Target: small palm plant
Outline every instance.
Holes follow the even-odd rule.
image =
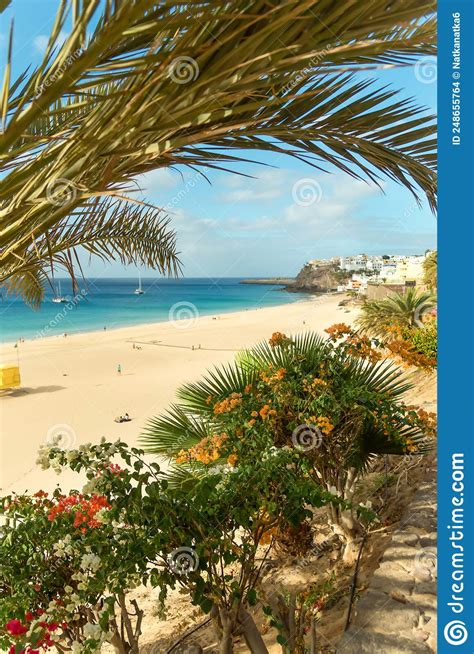
[[[424,314],[434,308],[436,304],[436,297],[431,291],[419,292],[411,287],[406,294],[395,293],[381,300],[375,300],[367,301],[361,308],[361,314],[357,322],[361,330],[375,336],[386,337],[388,329],[392,327],[410,328],[422,325]]]
[[[355,344],[340,344],[311,333],[291,338],[277,332],[268,343],[263,343],[241,354],[234,363],[211,371],[200,381],[184,385],[178,392],[180,402],[172,406],[168,413],[151,420],[142,440],[148,451],[163,455],[175,462],[181,480],[189,473],[201,475],[214,466],[249,466],[273,456],[283,448],[297,453],[301,474],[340,498],[340,503],[328,505],[330,524],[348,545],[357,539],[362,525],[352,504],[358,478],[366,472],[373,458],[380,454],[415,454],[425,450],[423,438],[432,430],[424,418],[403,403],[402,396],[411,386],[402,377],[402,373],[392,362],[371,360],[366,342],[360,351]]]

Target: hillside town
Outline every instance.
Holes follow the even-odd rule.
[[[308,271],[317,271],[330,266],[335,270],[340,282],[337,286],[337,291],[355,291],[361,294],[366,294],[369,286],[418,286],[423,284],[423,265],[426,257],[432,252],[428,249],[423,255],[375,255],[359,254],[354,256],[340,257],[334,257],[329,260],[315,259],[308,262],[304,268]]]

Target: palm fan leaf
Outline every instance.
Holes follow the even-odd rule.
[[[298,334],[290,339],[286,347],[273,347],[266,341],[256,345],[252,349],[244,351],[238,355],[237,361],[242,367],[253,370],[261,370],[266,367],[279,368],[289,368],[297,357],[308,373],[316,371],[323,360],[326,360],[329,354],[329,350],[328,345],[324,338],[313,332]]]
[[[180,405],[172,405],[169,411],[162,416],[150,420],[141,438],[142,442],[147,448],[151,452],[169,457],[174,457],[183,449],[188,449],[203,439],[209,436],[212,432],[210,424],[191,414]]]
[[[178,389],[177,394],[183,405],[188,410],[201,413],[212,416],[212,409],[209,398],[212,398],[213,404],[227,397],[232,393],[242,393],[247,385],[252,383],[255,378],[255,372],[250,370],[246,370],[235,364],[226,364],[208,371],[201,381],[190,383],[185,385]]]
[[[396,325],[403,327],[413,327],[420,324],[424,313],[434,307],[436,303],[436,296],[430,291],[422,292],[410,287],[406,294],[394,293],[381,300],[367,301],[361,308],[361,314],[357,322],[362,331],[383,337],[387,332],[387,328]]]

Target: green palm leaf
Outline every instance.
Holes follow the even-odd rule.
[[[405,294],[394,293],[382,300],[367,301],[361,308],[361,313],[357,323],[362,331],[382,337],[386,336],[387,328],[395,325],[409,328],[420,324],[424,313],[434,307],[436,303],[436,297],[431,291],[421,292],[411,287]]]
[[[91,226],[83,220],[98,198],[122,196],[132,188],[138,176],[157,168],[184,165],[196,169],[215,168],[230,171],[237,162],[253,160],[255,150],[288,154],[320,170],[331,165],[357,178],[377,183],[387,177],[408,188],[419,199],[423,193],[435,207],[435,123],[413,100],[402,98],[394,91],[357,78],[357,71],[373,66],[412,65],[419,56],[435,53],[436,27],[431,4],[412,0],[393,0],[388,11],[385,0],[368,3],[338,3],[307,0],[225,2],[157,3],[153,0],[91,0],[85,4],[67,0],[61,3],[42,64],[11,82],[8,64],[2,91],[4,129],[0,136],[0,281],[16,274],[27,259],[32,261],[32,241],[48,240],[52,247],[63,232],[56,227],[75,221],[77,242],[83,224],[86,235]],[[68,206],[53,207],[48,197],[48,184],[57,179],[67,180],[79,192]],[[191,77],[187,85],[177,83],[172,73],[180,57],[191,58]],[[135,241],[129,262],[137,262],[154,243],[153,230],[142,229],[142,256]],[[96,245],[107,259],[119,247]],[[163,258],[150,253],[149,259],[158,269]],[[63,31],[70,31],[65,43],[58,42]]]

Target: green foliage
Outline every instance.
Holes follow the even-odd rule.
[[[429,322],[422,327],[414,330],[410,334],[409,339],[417,351],[429,357],[436,358],[437,354],[438,335],[437,330],[437,324],[435,320]]]
[[[198,477],[214,466],[229,466],[236,471],[251,469],[287,454],[287,463],[293,466],[302,479],[308,478],[339,497],[339,505],[333,503],[328,507],[333,519],[339,521],[344,511],[364,512],[363,507],[351,507],[355,478],[366,470],[373,457],[378,454],[402,454],[425,451],[425,422],[417,413],[403,405],[402,394],[410,388],[398,368],[389,362],[375,363],[351,355],[355,347],[324,340],[311,332],[291,339],[276,332],[269,343],[262,343],[239,355],[234,365],[214,369],[198,382],[183,386],[178,393],[180,400],[167,414],[151,420],[142,440],[147,450],[165,455]]]
[[[136,653],[143,613],[135,602],[127,600],[128,592],[142,583],[157,582],[166,592],[160,557],[167,547],[166,536],[170,503],[165,493],[166,483],[160,476],[159,467],[153,463],[144,471],[138,450],[129,451],[123,443],[103,443],[90,449],[66,452],[54,448],[42,451],[41,460],[45,468],[52,463],[58,470],[62,465],[87,473],[88,481],[82,492],[74,491],[64,494],[58,487],[51,496],[41,491],[33,495],[15,495],[3,498],[3,526],[0,541],[2,601],[0,605],[0,643],[3,649],[13,644],[22,649],[49,646],[52,638],[59,648],[69,649],[73,642],[80,652],[96,652],[104,641]],[[152,499],[154,510],[159,509],[161,531],[152,527],[149,522],[139,520],[141,506]],[[19,620],[25,631],[15,636],[7,626],[11,620]],[[118,468],[110,459],[119,455],[130,467]],[[131,632],[124,634],[120,627],[122,621],[130,621],[133,626]]]
[[[171,486],[157,464],[146,460],[142,451],[119,442],[112,444],[103,442],[99,445],[84,445],[78,450],[64,451],[56,447],[43,447],[39,460],[42,466],[59,470],[64,467],[86,474],[88,481],[81,492],[73,491],[64,496],[58,488],[50,498],[46,493],[5,498],[4,516],[7,520],[0,539],[0,554],[6,563],[0,574],[0,583],[7,596],[0,609],[0,623],[8,625],[0,631],[0,644],[5,647],[18,644],[23,649],[33,647],[38,639],[43,640],[50,624],[55,625],[52,633],[61,648],[75,642],[86,652],[94,652],[105,641],[137,653],[142,611],[126,602],[127,593],[141,583],[159,588],[161,601],[165,598],[169,588],[180,586],[188,591],[194,603],[207,613],[214,609],[227,617],[231,635],[242,623],[251,624],[245,607],[254,605],[261,565],[256,562],[257,549],[265,545],[268,551],[271,540],[264,537],[276,526],[301,525],[312,515],[311,510],[335,499],[299,472],[294,451],[279,450],[270,458],[234,469],[216,467],[186,486]],[[12,619],[25,626],[24,633],[14,634],[7,628]],[[120,628],[120,620],[135,622],[132,638]],[[123,468],[112,461],[121,458]]]
[[[432,289],[437,289],[437,269],[438,265],[437,260],[437,250],[429,254],[425,259],[423,263],[424,277],[423,281]]]
[[[405,294],[395,293],[381,300],[368,300],[361,308],[361,314],[357,321],[358,326],[363,331],[383,338],[387,336],[387,329],[392,327],[411,328],[422,323],[424,314],[436,305],[436,296],[430,292],[420,292],[411,287]]]

